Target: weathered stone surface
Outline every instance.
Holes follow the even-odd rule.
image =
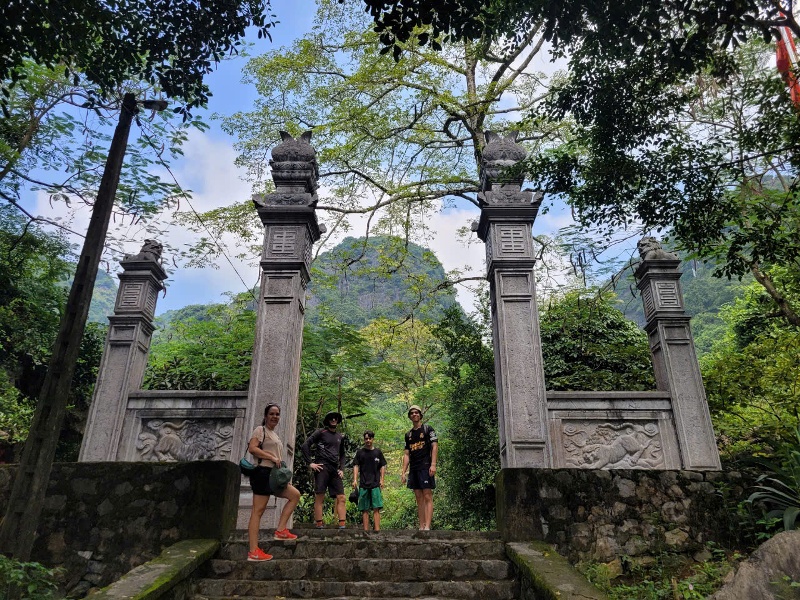
[[[731,581],[725,584],[718,592],[711,596],[709,600],[788,600],[800,598],[800,587],[791,587],[791,583],[800,582],[800,530],[781,532],[763,544],[744,562],[737,569]]]
[[[134,567],[158,555],[164,547],[182,539],[194,538],[225,539],[234,529],[240,476],[237,466],[227,461],[206,461],[187,463],[58,463],[54,465],[34,546],[32,559],[51,567],[63,567],[60,584],[75,597],[92,587],[107,585]],[[17,465],[0,465],[0,511],[5,512]],[[189,483],[180,491],[175,484],[176,480]],[[69,507],[68,512],[62,509],[62,503]],[[49,498],[64,499],[50,502]]]
[[[498,524],[501,536],[508,541],[542,540],[553,544],[573,562],[590,560],[608,562],[624,555],[635,557],[654,555],[667,550],[695,553],[709,541],[714,541],[728,547],[742,547],[739,538],[741,532],[728,508],[747,497],[747,483],[738,472],[727,480],[725,473],[633,470],[595,471],[568,469],[503,469],[496,477]]]
[[[168,548],[158,557],[133,569],[113,584],[88,596],[92,600],[116,599],[137,600],[153,600],[164,597],[210,557],[219,548],[219,540],[185,540]]]
[[[509,543],[506,550],[520,572],[521,586],[520,600],[538,600],[544,598],[557,598],[561,600],[605,600],[607,596],[593,586],[550,546],[540,543]]]

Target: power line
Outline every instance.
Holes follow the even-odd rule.
[[[237,276],[242,284],[257,304],[258,301],[250,286],[248,286],[225,251],[224,247],[216,237],[210,230],[190,201],[190,196],[180,184],[170,167],[163,159],[160,152],[156,147],[152,139],[137,117],[136,122],[151,147],[154,151],[161,166],[167,170],[180,192],[181,197],[185,199],[195,217],[208,234]]]

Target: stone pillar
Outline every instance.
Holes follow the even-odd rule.
[[[270,164],[276,192],[253,198],[265,231],[261,263],[262,273],[248,401],[245,434],[248,438],[254,427],[261,423],[265,406],[271,402],[281,407],[281,418],[277,433],[287,448],[286,462],[291,468],[293,464],[298,407],[300,364],[306,291],[310,278],[309,268],[313,245],[325,230],[317,221],[315,212],[318,171],[314,150],[310,144],[311,132],[306,132],[297,140],[281,131],[283,142],[273,149]],[[278,512],[271,502],[262,524],[268,527],[277,525]],[[249,488],[245,486],[240,503],[240,527],[243,513],[249,514]]]
[[[682,468],[690,470],[719,470],[721,466],[710,416],[690,326],[690,318],[685,312],[680,280],[679,260],[676,255],[663,250],[655,238],[645,237],[639,242],[638,247],[642,260],[635,273],[638,287],[641,291],[647,321],[645,329],[649,337],[657,387],[670,393],[673,414],[680,452]]]
[[[501,468],[537,467],[546,468],[552,465],[548,436],[545,386],[534,273],[535,255],[531,230],[541,202],[541,194],[520,190],[524,178],[507,174],[505,170],[526,157],[525,149],[515,142],[516,132],[504,138],[487,131],[481,166],[480,219],[474,228],[486,245],[487,275],[490,285],[495,371],[498,404]]]
[[[79,456],[79,462],[114,461],[119,459],[118,452],[129,392],[139,389],[142,383],[154,326],[153,322],[158,293],[164,288],[162,282],[168,277],[160,264],[162,245],[152,240],[146,240],[140,253],[126,256],[120,263],[124,271],[119,276],[120,282],[113,315],[109,317],[110,324]]]

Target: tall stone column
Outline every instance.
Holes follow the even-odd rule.
[[[79,462],[106,461],[119,460],[117,455],[129,392],[141,388],[154,326],[153,322],[158,293],[163,289],[163,282],[167,276],[160,264],[162,245],[152,240],[146,240],[140,252],[135,255],[127,255],[120,263],[124,271],[119,276],[120,282],[113,315],[109,317],[110,324],[79,456]]]
[[[641,291],[647,323],[645,327],[652,355],[657,389],[669,391],[683,469],[693,470],[719,470],[721,466],[703,384],[690,327],[690,318],[685,312],[680,279],[679,260],[677,256],[662,249],[659,243],[653,237],[644,237],[638,246],[642,261],[635,273],[638,287]]]
[[[270,164],[276,191],[253,199],[265,230],[261,264],[262,273],[245,430],[247,436],[262,419],[265,405],[272,403],[281,406],[281,418],[277,433],[287,448],[286,463],[293,466],[297,417],[301,352],[306,291],[310,278],[309,268],[313,246],[325,229],[318,224],[315,212],[318,171],[314,150],[310,144],[311,132],[306,132],[297,140],[282,131],[283,142],[273,149]],[[277,524],[277,513],[271,505],[266,515],[266,523]],[[244,510],[250,504],[245,490],[239,504]]]
[[[535,255],[531,230],[541,202],[541,195],[521,190],[524,178],[508,175],[505,170],[526,157],[524,147],[515,143],[516,131],[505,138],[487,131],[481,171],[480,219],[474,228],[486,245],[487,277],[490,283],[490,291],[495,361],[495,373],[498,403],[501,468],[535,467],[544,468],[552,466],[549,444],[544,374],[534,276]]]

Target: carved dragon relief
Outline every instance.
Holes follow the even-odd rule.
[[[142,430],[137,439],[136,447],[139,460],[146,461],[167,461],[222,460],[229,459],[234,430],[230,420],[192,419],[172,422],[159,419],[142,420]]]
[[[588,421],[571,421],[562,425],[564,453],[567,466],[588,469],[632,469],[636,468],[647,469],[664,468],[665,464],[659,428],[656,422],[638,423],[623,422],[619,423]]]

